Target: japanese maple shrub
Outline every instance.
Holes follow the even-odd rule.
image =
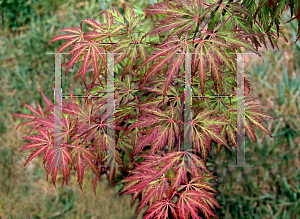
[[[95,176],[92,182],[94,191],[102,174],[106,173],[112,185],[119,183],[125,184],[120,193],[133,195],[133,201],[139,197],[140,201],[136,214],[144,207],[150,205],[144,218],[194,218],[199,218],[200,210],[206,218],[215,217],[215,207],[222,208],[215,198],[216,192],[208,180],[215,178],[207,167],[207,158],[213,142],[217,145],[217,153],[223,145],[230,151],[236,146],[236,122],[237,118],[235,98],[192,98],[192,120],[188,125],[183,122],[184,107],[185,61],[185,53],[191,53],[192,92],[194,96],[209,95],[236,95],[237,57],[236,53],[241,52],[243,48],[259,55],[257,50],[265,40],[265,36],[272,36],[274,29],[270,28],[268,34],[259,33],[264,31],[261,24],[256,19],[249,1],[243,1],[244,5],[232,1],[209,4],[198,0],[180,0],[166,1],[145,8],[144,14],[136,15],[133,7],[125,6],[123,16],[116,8],[107,9],[100,14],[103,22],[97,22],[88,18],[84,19],[78,27],[61,29],[69,33],[55,36],[51,41],[68,40],[57,50],[58,54],[69,48],[68,54],[73,56],[66,62],[67,68],[65,74],[77,62],[82,62],[81,67],[75,78],[77,80],[81,76],[86,87],[86,95],[100,96],[106,95],[108,63],[108,53],[114,53],[115,100],[114,127],[107,127],[108,112],[106,98],[85,98],[83,105],[76,103],[75,99],[63,99],[62,112],[62,145],[60,149],[54,148],[54,104],[40,90],[47,105],[45,112],[38,103],[38,110],[26,104],[33,114],[15,114],[31,120],[20,125],[33,126],[25,139],[30,140],[21,150],[35,149],[28,158],[25,164],[43,153],[43,162],[48,175],[51,174],[54,186],[59,169],[55,157],[58,153],[62,158],[62,185],[67,182],[72,168],[77,172],[79,185],[81,190],[85,171],[91,169]],[[250,84],[246,78],[245,83],[247,87],[245,102],[245,132],[251,140],[256,141],[254,128],[259,128],[271,135],[264,123],[266,119],[273,118],[260,110],[261,105],[252,102],[255,98],[249,96]],[[106,167],[107,155],[107,130],[115,128],[115,166]],[[192,139],[192,149],[186,152],[183,147],[184,124],[190,128]],[[82,23],[89,25],[90,31],[83,31]],[[188,157],[189,165],[184,165],[184,156]],[[89,72],[89,80],[85,79]]]

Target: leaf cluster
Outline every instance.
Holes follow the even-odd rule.
[[[107,173],[111,184],[126,184],[120,192],[124,194],[133,194],[133,202],[137,197],[141,198],[137,213],[145,206],[150,205],[145,218],[169,218],[170,214],[175,218],[199,218],[200,210],[206,218],[215,217],[214,208],[220,206],[214,197],[216,192],[207,180],[215,178],[207,167],[207,159],[213,142],[217,143],[217,153],[223,145],[232,152],[232,148],[237,146],[236,138],[237,102],[234,98],[223,99],[219,96],[236,95],[237,77],[236,53],[246,49],[259,55],[258,48],[265,43],[265,35],[259,31],[267,26],[261,25],[263,12],[254,14],[254,1],[205,3],[200,0],[166,0],[144,9],[144,14],[136,14],[132,6],[124,6],[124,15],[116,8],[104,10],[100,15],[104,18],[102,23],[86,18],[81,23],[79,27],[61,29],[68,33],[55,36],[49,43],[59,40],[66,40],[56,52],[60,53],[69,48],[65,58],[71,54],[71,59],[63,64],[67,66],[65,74],[79,61],[82,65],[75,77],[76,82],[81,76],[86,88],[87,96],[106,96],[109,67],[108,57],[114,54],[115,106],[114,118],[109,117],[112,111],[104,98],[85,98],[82,106],[73,99],[64,99],[62,106],[62,118],[57,122],[53,103],[41,92],[48,107],[46,113],[38,104],[38,109],[25,105],[33,114],[16,114],[31,120],[20,125],[29,125],[33,127],[24,139],[33,141],[23,146],[21,150],[35,149],[28,158],[25,164],[43,153],[43,160],[47,175],[51,174],[54,185],[60,166],[63,174],[62,185],[67,182],[72,169],[76,170],[81,190],[85,171],[91,169],[95,176],[92,182],[94,191],[102,174]],[[261,129],[271,136],[265,124],[265,120],[274,118],[260,110],[262,105],[252,102],[256,99],[247,94],[245,98],[245,131],[251,140],[256,141],[255,128]],[[189,66],[186,57],[187,52],[191,54],[191,87],[193,94],[209,96],[213,98],[198,98],[192,101],[191,119],[187,123],[183,121],[186,85],[184,66]],[[155,16],[161,16],[150,31],[143,32],[141,26],[145,25],[147,20]],[[189,150],[184,150],[182,143],[189,138],[192,145]],[[276,19],[269,22],[266,32],[272,31],[272,22],[278,23]],[[115,162],[111,167],[107,165],[112,155]],[[250,82],[245,78],[245,85],[250,93]],[[115,145],[109,154],[107,144]],[[85,31],[82,24],[88,25],[91,31]],[[280,13],[275,6],[275,18]],[[61,133],[54,132],[61,126]],[[109,125],[113,119],[114,128]],[[87,82],[86,74],[91,73]],[[54,139],[60,139],[61,143],[57,143]],[[262,7],[260,1],[257,11]],[[108,135],[113,130],[114,136]],[[71,87],[69,95],[73,95]],[[34,131],[37,135],[29,135]]]

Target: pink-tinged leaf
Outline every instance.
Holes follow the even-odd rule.
[[[89,39],[96,39],[96,41],[100,41],[104,40],[107,36],[106,34],[97,32],[95,31],[92,32],[84,33],[84,36],[88,38]]]
[[[24,146],[22,146],[22,149],[21,147],[20,152],[24,151],[25,150],[32,149],[40,146],[41,144],[40,143],[36,143],[32,142],[33,143],[28,143]]]
[[[163,128],[163,130],[159,132],[160,133],[156,135],[155,138],[153,138],[151,146],[151,150],[150,151],[151,153],[155,153],[155,151],[156,151],[163,148],[166,143],[168,136],[168,128]]]
[[[74,103],[72,104],[67,105],[64,109],[63,107],[62,111],[63,113],[72,114],[79,116],[86,116],[86,115],[82,108],[78,104]]]
[[[150,35],[161,34],[170,31],[174,28],[175,28],[171,33],[169,37],[175,36],[187,30],[187,29],[191,29],[194,25],[193,22],[191,23],[187,20],[179,20],[175,18],[174,19],[170,19],[168,23],[166,25],[165,22],[158,27],[152,31],[147,34]],[[163,22],[162,20],[161,23]]]
[[[127,27],[125,26],[127,25],[122,24],[120,25],[118,25],[114,30],[109,33],[111,34],[115,34],[113,33],[117,34],[116,33],[118,34],[120,31],[121,30]]]
[[[156,73],[164,67],[170,60],[174,58],[177,52],[177,50],[174,51],[169,53],[166,57],[158,59],[150,68],[149,70],[144,77],[143,85],[142,85],[144,88],[144,85],[149,79],[152,75]]]
[[[249,135],[248,135],[252,140],[256,141],[256,136],[254,139],[255,134],[254,130],[252,131],[253,128],[252,127],[250,124],[251,124],[255,126],[257,128],[261,129],[265,132],[271,137],[273,137],[267,128],[263,123],[264,121],[265,123],[265,119],[275,119],[275,117],[270,116],[262,111],[259,110],[257,110],[263,106],[259,104],[254,104],[250,102],[258,98],[250,98],[246,100],[245,107],[245,119],[246,117],[245,123],[246,121],[249,123],[246,127],[247,130]]]
[[[137,15],[139,16],[135,16],[132,21],[132,25],[131,27],[133,30],[135,26],[136,27],[141,21],[141,17],[142,19],[143,15]]]
[[[86,82],[85,84],[85,79],[86,71],[89,66],[90,50],[88,50],[84,57],[83,62],[82,60],[82,65],[80,71],[82,71],[81,75],[86,88],[87,90]]]
[[[76,27],[72,28],[64,28],[57,32],[56,34],[60,32],[66,31],[71,33],[81,35],[79,34],[83,33],[81,29],[79,27]]]
[[[166,42],[165,42],[159,47],[163,49],[161,49],[154,51],[152,56],[140,65],[138,69],[137,68],[137,73],[140,69],[140,68],[153,61],[157,59],[161,56],[166,56],[170,58],[166,61],[166,60],[164,61],[167,62],[175,56],[174,51],[177,52],[177,50],[182,46],[180,45],[173,45],[176,43],[180,42],[180,40],[176,39],[172,40],[170,40]],[[161,60],[163,60],[162,58]],[[167,63],[163,63],[165,64]],[[158,70],[160,70],[159,68]]]
[[[70,174],[69,163],[70,161],[70,165],[73,166],[74,166],[72,159],[72,157],[67,147],[61,147],[62,153],[62,168],[64,179],[66,182],[66,183],[68,182],[68,178]]]
[[[201,219],[201,218],[198,213],[200,209],[207,219],[211,217],[217,217],[213,212],[210,207],[202,200],[207,198],[208,196],[207,195],[200,192],[195,191],[191,190],[188,190],[183,192],[179,198],[179,199],[176,206],[179,210],[179,214],[180,218],[187,219],[188,219],[187,215],[186,213],[190,214],[193,219]]]
[[[74,34],[73,35],[71,34],[64,34],[53,37],[53,39],[48,43],[47,47],[48,47],[50,43],[57,40],[66,39],[67,39],[69,43],[69,41],[75,42],[77,40],[81,40],[79,39],[84,40],[81,38],[83,38],[82,36],[83,32],[77,27],[73,28],[64,28],[57,33],[65,31],[69,32]],[[59,53],[58,51],[57,53]]]
[[[155,115],[160,117],[169,118],[162,110],[157,107],[155,108],[143,108],[142,110],[145,112],[151,113]],[[149,116],[151,116],[150,114]]]
[[[142,45],[143,44],[138,44],[138,47],[139,53],[141,56],[144,62],[145,61],[147,60],[147,53],[145,49]]]
[[[136,122],[132,124],[129,128],[132,129],[139,127],[140,128],[144,128],[150,126],[154,124],[155,124],[160,122],[155,118],[150,118],[142,117],[140,118],[139,118]]]
[[[137,56],[136,46],[130,48],[130,52],[128,56],[127,54],[128,60],[124,67],[122,74],[122,80],[123,80],[125,76],[132,67],[135,62],[136,62]]]
[[[78,182],[81,189],[83,191],[82,187],[83,183],[84,173],[84,166],[83,161],[79,153],[73,158],[75,158],[77,163],[76,169],[78,180],[77,178],[77,182]]]
[[[183,190],[181,189],[189,190],[187,189],[192,189],[196,191],[200,191],[217,193],[217,191],[213,189],[211,185],[208,183],[203,182],[204,180],[208,180],[211,178],[207,176],[201,176],[199,177],[195,177],[191,179],[190,183],[183,185],[180,186],[178,190],[179,191]],[[206,190],[208,191],[205,191]]]
[[[22,117],[22,118],[33,119],[38,118],[36,116],[28,114],[21,113],[19,114],[13,114],[11,115]]]
[[[43,118],[36,118],[36,121],[45,126],[48,128],[54,128],[54,121],[49,119]]]
[[[53,185],[56,187],[56,179],[58,171],[60,164],[61,158],[57,152],[58,151],[57,148],[52,148],[49,152],[47,156],[47,162],[45,166],[45,167],[47,174],[47,182],[48,180],[48,175],[51,173]]]
[[[44,100],[48,107],[50,107],[54,105],[44,94],[40,86],[39,89],[42,95]]]
[[[150,203],[154,201],[154,198],[157,193],[158,192],[160,188],[158,183],[152,183],[152,185],[144,189],[143,193],[144,195],[138,206],[136,211],[135,216],[136,217],[141,210],[149,203],[149,205],[151,205]]]
[[[38,109],[40,113],[41,116],[44,117],[44,113],[39,103],[37,103],[38,107]]]
[[[223,85],[222,83],[223,79],[221,75],[222,70],[221,69],[220,62],[217,58],[214,51],[211,51],[211,54],[209,51],[207,54],[208,59],[211,60],[208,62],[212,65],[210,65],[210,70],[211,70],[214,81],[214,83],[215,91],[219,94],[223,93]],[[207,48],[206,49],[207,51]]]
[[[234,145],[238,144],[236,142],[236,131],[237,130],[233,129],[232,125],[227,125],[226,128],[226,133],[229,139],[233,144]]]
[[[163,3],[158,3],[152,6],[147,7],[149,8],[143,10],[145,13],[145,17],[146,19],[149,15],[158,14],[163,14],[177,16],[185,16],[190,14],[177,10],[171,9],[165,4]],[[170,1],[169,3],[169,6],[171,5]],[[176,7],[175,5],[174,8]]]
[[[193,19],[189,20],[186,20],[183,25],[175,28],[170,35],[170,37],[175,36],[181,34],[186,31],[191,29],[195,28],[197,24],[195,20]]]
[[[99,178],[95,176],[94,176],[92,180],[92,184],[95,196],[97,199],[97,192],[96,194],[97,185]]]
[[[184,166],[184,159],[183,159],[180,164],[180,165],[176,167],[174,171],[176,174],[173,180],[175,180],[172,183],[171,187],[171,191],[176,191],[180,185],[182,181],[183,182],[186,182],[187,180],[187,168],[188,167]]]
[[[178,128],[177,124],[173,123],[169,126],[171,126],[168,131],[169,131],[168,134],[168,138],[167,140],[169,148],[173,148],[175,142],[175,138],[178,138],[179,134],[176,134],[174,130],[174,129]]]
[[[218,135],[218,128],[216,131],[217,126],[215,127],[211,127],[208,125],[209,123],[206,118],[204,121],[203,121],[199,119],[198,121],[196,117],[196,119],[192,121],[193,122],[189,124],[192,125],[193,142],[194,144],[196,149],[200,152],[200,148],[201,150],[203,161],[206,162],[207,155],[211,148],[210,145],[212,138],[217,138],[216,135]],[[198,131],[197,127],[200,127],[202,132]],[[210,115],[210,112],[203,113],[206,114]],[[184,134],[187,135],[187,133]]]
[[[96,78],[99,74],[98,63],[97,58],[97,54],[95,50],[93,49],[91,53],[92,62],[94,70],[94,72],[96,76]],[[102,87],[104,88],[104,87],[101,81],[99,81]]]
[[[202,121],[206,119],[208,117],[216,111],[212,110],[214,111],[210,110],[205,110],[200,113],[198,113],[194,119],[194,121]]]
[[[133,20],[134,16],[134,12],[133,7],[131,7],[126,5],[124,6],[125,12],[125,18],[129,23]]]
[[[163,96],[163,103],[164,105],[164,101],[166,94],[166,93],[172,80],[174,76],[178,74],[179,69],[180,69],[182,64],[184,60],[185,54],[180,54],[173,60],[172,60],[170,64],[167,72],[166,73],[167,77],[165,82],[165,86]]]
[[[205,57],[203,51],[203,44],[199,44],[199,46],[197,46],[194,52],[195,53],[200,53],[195,55],[193,66],[197,66],[198,75],[200,80],[200,86],[202,94],[203,96],[204,94],[204,90],[206,79],[206,72],[207,60],[206,62]],[[198,59],[198,63],[197,61]]]
[[[250,123],[256,127],[256,128],[260,128],[261,129],[265,132],[271,137],[273,137],[266,126],[263,124],[261,120],[255,117],[247,116],[246,114],[246,119],[250,121]]]
[[[48,47],[50,43],[58,40],[62,40],[64,39],[68,40],[68,42],[72,41],[77,40],[76,36],[68,34],[63,34],[53,37],[51,41],[49,42],[47,47]]]
[[[20,151],[21,152],[28,149],[38,147],[35,151],[32,152],[26,161],[24,165],[24,166],[35,157],[39,156],[42,152],[47,150],[52,147],[52,142],[50,139],[49,133],[46,134],[45,132],[39,129],[38,130],[41,135],[42,136],[37,135],[27,136],[22,138],[29,140],[33,140],[35,142],[33,143],[27,143],[26,146],[23,146]]]
[[[25,103],[24,104],[30,111],[39,116],[42,117],[42,115],[35,109],[31,106],[30,106]]]
[[[228,145],[225,139],[221,136],[219,131],[216,130],[218,130],[216,125],[212,125],[210,126],[202,127],[202,129],[205,133],[206,134],[212,138],[215,142],[220,143],[226,146],[228,146]]]
[[[178,219],[177,213],[176,212],[176,208],[175,204],[171,203],[166,200],[163,201],[158,201],[149,208],[144,214],[148,214],[145,216],[144,215],[144,219],[151,219],[155,217],[157,219],[167,219],[169,218],[169,214],[168,213],[170,209],[171,213],[172,214],[174,219]]]
[[[77,39],[73,39],[75,40],[71,40],[63,43],[62,46],[60,46],[55,55],[55,59],[57,56],[57,55],[63,51],[77,41]]]
[[[135,217],[136,217],[139,211],[145,206],[149,203],[150,207],[152,207],[151,206],[155,200],[158,201],[167,198],[167,194],[170,188],[170,186],[165,177],[163,176],[160,177],[154,181],[152,180],[154,180],[152,176],[155,172],[156,171],[148,168],[146,170],[143,165],[143,168],[139,170],[135,170],[130,173],[136,173],[136,175],[130,176],[126,178],[123,182],[128,182],[129,180],[129,183],[125,185],[121,191],[121,192],[126,191],[123,195],[126,194],[135,193],[135,194],[139,193],[139,191],[143,190],[141,203],[140,202],[136,212]],[[139,172],[143,170],[143,173]],[[146,183],[143,182],[148,182]]]
[[[34,158],[38,156],[43,152],[45,151],[46,147],[42,147],[38,148],[31,153],[24,164],[25,167],[26,165],[26,164]],[[40,147],[40,144],[39,145]]]
[[[73,155],[74,153],[74,162],[75,160],[77,164],[76,168],[78,179],[79,180],[77,180],[80,186],[80,187],[82,191],[82,186],[84,174],[84,172],[86,169],[85,164],[87,164],[91,169],[94,174],[99,178],[100,178],[100,170],[99,168],[94,162],[96,158],[95,154],[93,154],[90,150],[78,145],[78,142],[76,142],[77,146],[70,146],[74,148],[72,152]]]
[[[199,169],[199,167],[207,173],[212,177],[215,179],[215,178],[210,172],[207,168],[206,164],[205,163],[200,157],[195,154],[188,152],[186,152],[186,155],[188,159],[192,166],[192,167]],[[192,175],[195,177],[197,177],[196,172],[193,172],[192,170]]]
[[[155,131],[150,134],[141,136],[138,140],[136,146],[133,151],[133,154],[135,154],[139,151],[143,149],[146,145],[150,144],[150,143],[157,135],[158,131]]]
[[[103,53],[106,52],[105,48],[104,48],[98,44],[96,47],[96,45],[92,45],[91,48],[93,50],[95,50],[95,52],[100,58],[103,64],[103,68],[104,66],[106,70],[106,64],[107,66],[106,59]],[[98,47],[99,45],[100,47],[100,48]]]
[[[258,141],[257,140],[254,129],[253,128],[248,120],[245,120],[245,130],[248,137],[254,142]]]
[[[100,175],[100,171],[99,167],[95,164],[94,159],[95,161],[95,154],[93,154],[90,150],[82,148],[81,149],[81,153],[83,158],[88,165],[91,169],[94,174],[99,178],[101,177]]]
[[[32,136],[27,136],[23,137],[23,139],[35,141],[35,142],[40,141],[44,141],[46,140],[42,138],[44,137],[37,135],[30,135]]]
[[[30,121],[22,123],[15,128],[17,129],[21,126],[26,126],[35,125],[29,132],[28,134],[32,132],[36,127],[40,126],[40,125],[37,121],[33,120],[35,121]]]
[[[109,29],[112,24],[112,20],[114,19],[119,22],[123,24],[124,24],[124,17],[119,11],[117,8],[113,7],[113,9],[106,9],[107,14],[106,12],[106,14],[111,18],[106,19],[110,21],[109,24]]]
[[[89,18],[85,18],[80,24],[81,30],[82,28],[82,24],[83,22],[90,25],[91,26],[95,28],[95,29],[100,31],[103,32],[105,31],[103,27],[102,29],[102,26],[94,20],[93,20]]]
[[[68,65],[67,69],[66,67],[65,76],[66,76],[69,69],[70,68],[74,65],[77,60],[78,62],[79,57],[86,51],[87,47],[88,46],[84,46],[82,44],[79,48],[75,48],[77,49],[76,52],[74,52],[72,57],[69,62],[68,62],[63,65]]]
[[[175,152],[169,154],[165,157],[160,158],[160,156],[156,154],[141,156],[147,158],[140,165],[131,172],[132,175],[126,178],[121,182],[129,182],[129,184],[126,184],[121,191],[122,194],[126,190],[125,194],[135,193],[142,190],[147,191],[143,195],[143,201],[139,206],[139,210],[146,204],[152,200],[155,196],[157,200],[162,198],[167,197],[168,191],[165,191],[171,189],[165,178],[164,174],[172,168],[180,159],[183,154],[182,152]],[[153,169],[154,165],[160,169]],[[159,166],[160,163],[163,163],[163,167]],[[166,192],[157,192],[161,190]],[[158,162],[152,162],[156,160]],[[164,188],[158,188],[162,186]]]

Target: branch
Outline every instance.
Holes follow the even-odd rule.
[[[202,31],[210,19],[213,13],[212,11],[208,19],[202,27],[198,34],[196,39],[198,39]]]
[[[179,132],[179,136],[178,147],[178,151],[180,151],[180,147],[181,135],[181,130],[182,116],[184,102],[184,98],[185,98],[184,96],[182,103],[180,113],[180,118],[179,122],[180,120]]]
[[[214,13],[218,10],[219,6],[212,12],[211,13],[208,19],[202,27],[198,34],[196,39],[198,39],[200,35],[200,34],[204,28],[211,18],[213,14]],[[221,4],[223,1],[224,0],[220,0],[217,4]]]

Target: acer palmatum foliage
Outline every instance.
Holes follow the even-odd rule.
[[[86,95],[105,95],[107,87],[107,53],[115,53],[115,127],[107,127],[108,112],[105,98],[93,99],[86,98],[82,106],[73,99],[63,99],[62,109],[63,115],[61,124],[54,123],[54,104],[41,92],[47,105],[45,113],[38,103],[38,109],[25,105],[33,114],[14,114],[31,120],[20,125],[33,126],[25,139],[34,141],[23,146],[21,150],[35,149],[28,158],[25,165],[34,158],[42,154],[47,176],[51,175],[54,186],[59,169],[59,161],[62,166],[62,185],[67,182],[72,169],[76,170],[81,190],[85,171],[91,169],[95,176],[92,183],[95,192],[97,183],[103,173],[107,173],[111,184],[115,184],[118,177],[123,180],[117,183],[126,183],[120,193],[133,195],[132,203],[137,197],[141,198],[136,214],[145,206],[150,205],[144,218],[193,218],[199,218],[200,211],[206,218],[217,217],[214,213],[215,207],[221,208],[214,196],[216,192],[208,180],[216,177],[207,169],[206,162],[213,141],[217,143],[217,153],[223,145],[230,151],[236,144],[236,100],[225,98],[194,98],[192,102],[192,121],[187,126],[191,130],[192,149],[188,152],[182,150],[184,127],[183,117],[184,91],[184,75],[185,53],[190,52],[192,56],[191,66],[193,95],[236,95],[236,53],[244,48],[258,54],[257,49],[264,40],[264,36],[256,32],[259,23],[254,21],[252,26],[247,22],[246,18],[254,19],[250,11],[239,3],[230,1],[225,5],[220,3],[208,4],[198,0],[174,0],[156,4],[145,9],[145,15],[135,15],[133,7],[125,6],[125,16],[115,8],[103,10],[103,24],[87,18],[82,21],[79,27],[61,29],[69,33],[55,36],[50,42],[63,39],[68,40],[57,50],[58,54],[69,48],[68,55],[72,54],[70,61],[66,62],[67,68],[66,73],[77,61],[83,64],[75,77],[76,81],[82,76],[86,89]],[[264,123],[266,119],[273,119],[258,108],[262,106],[253,102],[254,98],[249,96],[250,84],[246,78],[245,83],[248,89],[245,105],[245,130],[250,139],[256,140],[254,128],[259,128],[271,135]],[[106,154],[109,129],[115,129],[115,160],[117,165],[113,167],[105,167],[107,159]],[[62,148],[54,148],[54,125],[62,125]],[[149,23],[149,18],[159,15],[160,20],[154,26]],[[93,29],[89,32],[85,32],[82,27],[83,22]],[[86,83],[85,76],[90,71],[90,84]],[[189,165],[183,165],[186,157]],[[71,87],[69,95],[73,95]]]

